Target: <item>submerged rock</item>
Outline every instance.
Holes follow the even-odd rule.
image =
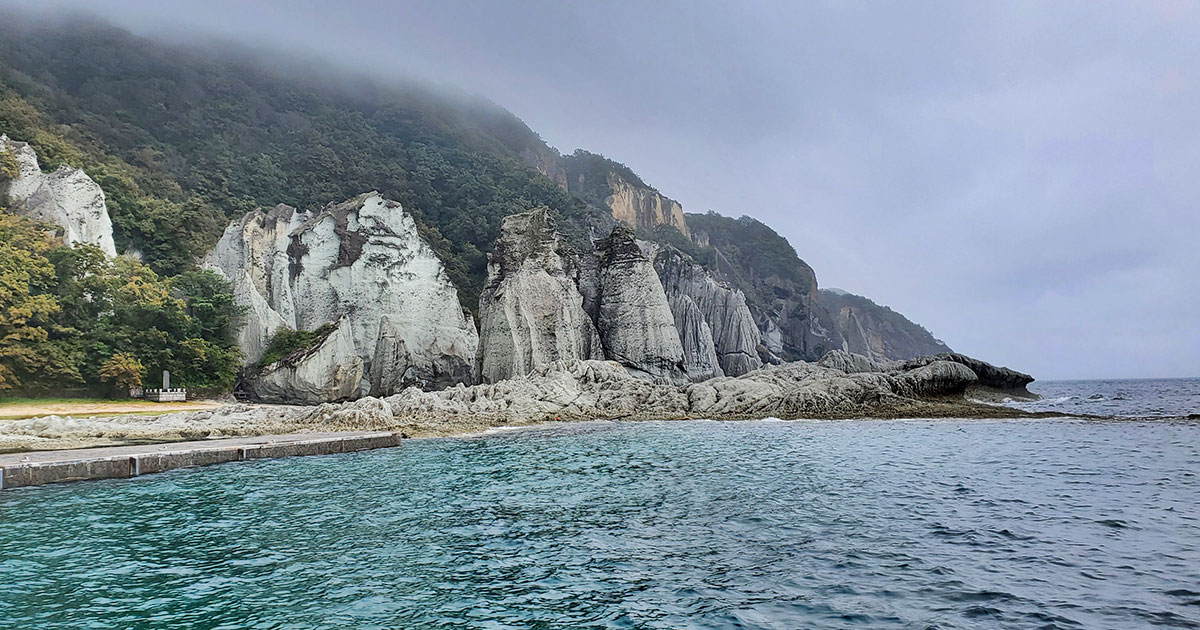
[[[564,262],[563,246],[547,209],[542,208],[534,211],[505,217],[494,251],[489,256],[488,279],[480,298],[480,378],[486,382],[494,382],[542,369],[555,362],[604,358],[600,338],[593,322],[583,307],[584,298]]]
[[[96,245],[109,257],[116,256],[112,224],[107,208],[104,194],[100,187],[82,170],[63,165],[51,173],[43,173],[40,169],[35,151],[27,143],[10,140],[6,135],[0,134],[0,152],[12,155],[19,174],[4,186],[0,179],[0,193],[7,194],[9,210],[32,219],[57,225],[62,228],[64,241],[69,245],[84,243]]]
[[[282,326],[308,330],[342,319],[353,343],[336,345],[341,355],[321,359],[329,365],[351,365],[351,354],[361,361],[364,375],[355,396],[389,394],[411,385],[433,388],[473,382],[478,337],[473,322],[463,309],[439,258],[419,236],[414,220],[395,202],[385,200],[377,193],[368,193],[317,212],[302,212],[284,205],[252,212],[230,225],[204,264],[231,280],[238,303],[249,309],[238,342],[250,363],[257,361],[271,336]],[[340,385],[321,390],[340,393]]]

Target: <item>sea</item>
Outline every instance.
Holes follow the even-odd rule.
[[[0,491],[0,629],[602,628],[1113,628],[1200,628],[1200,421],[1200,380],[1034,383],[1043,401],[1016,404],[1065,415],[1033,420],[940,420],[594,422],[492,432],[472,437],[410,440],[398,448],[350,454],[246,462],[122,479]]]

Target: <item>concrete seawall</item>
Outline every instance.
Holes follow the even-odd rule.
[[[0,489],[91,479],[128,478],[173,469],[255,459],[342,453],[399,446],[403,440],[399,432],[334,432],[248,437],[160,444],[51,451],[39,451],[0,455]]]

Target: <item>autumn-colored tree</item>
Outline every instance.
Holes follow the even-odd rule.
[[[145,368],[139,360],[131,355],[124,353],[117,353],[104,362],[100,372],[101,381],[110,382],[117,388],[123,390],[136,388],[141,386]]]
[[[48,336],[47,328],[51,317],[60,310],[53,295],[46,293],[54,280],[54,269],[45,254],[56,245],[40,225],[5,212],[0,209],[0,393],[21,386],[26,379],[53,368],[44,349]]]

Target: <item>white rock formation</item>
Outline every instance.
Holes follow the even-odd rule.
[[[11,140],[5,135],[0,134],[0,153],[9,153],[14,157],[20,174],[7,184],[7,190],[0,190],[8,195],[8,210],[33,219],[58,225],[63,229],[63,238],[68,245],[82,242],[96,245],[109,257],[116,256],[112,224],[101,188],[81,170],[63,165],[48,175],[40,170],[35,150],[26,143]]]
[[[563,261],[562,244],[546,208],[506,217],[493,251],[489,256],[488,278],[480,298],[480,378],[486,382],[496,382],[542,369],[555,362],[604,358],[599,336],[592,321],[583,308],[583,298],[574,278],[568,275]]]
[[[668,302],[684,352],[684,367],[690,381],[697,382],[725,375],[721,367],[715,347],[712,330],[703,313],[690,296],[682,293],[668,293]]]
[[[281,326],[310,330],[343,318],[353,340],[354,353],[362,360],[364,375],[358,394],[389,394],[411,384],[432,388],[473,382],[478,336],[469,315],[465,314],[440,259],[418,235],[415,223],[396,202],[387,201],[374,191],[310,214],[285,206],[252,212],[229,226],[204,264],[229,278],[239,303],[249,308],[238,342],[250,363],[260,358],[270,336]]]
[[[763,366],[758,354],[761,335],[742,292],[715,278],[709,272],[676,249],[669,247],[659,247],[653,256],[656,269],[676,318],[676,325],[684,342],[685,354],[704,356],[713,355],[720,364],[712,376],[739,376]],[[705,336],[702,332],[695,335],[695,342],[689,342],[690,330],[698,327],[691,322],[694,310],[709,329],[711,351],[703,345]]]
[[[255,395],[262,400],[298,404],[318,404],[323,402],[353,399],[360,394],[364,372],[364,361],[357,355],[350,323],[344,318],[338,322],[336,329],[313,348],[300,352],[264,367],[255,375],[253,385]]]
[[[674,318],[661,284],[651,262],[639,247],[630,228],[619,224],[609,237],[597,243],[600,258],[597,327],[603,343],[605,356],[622,364],[634,374],[679,384],[688,381],[681,342]]]

